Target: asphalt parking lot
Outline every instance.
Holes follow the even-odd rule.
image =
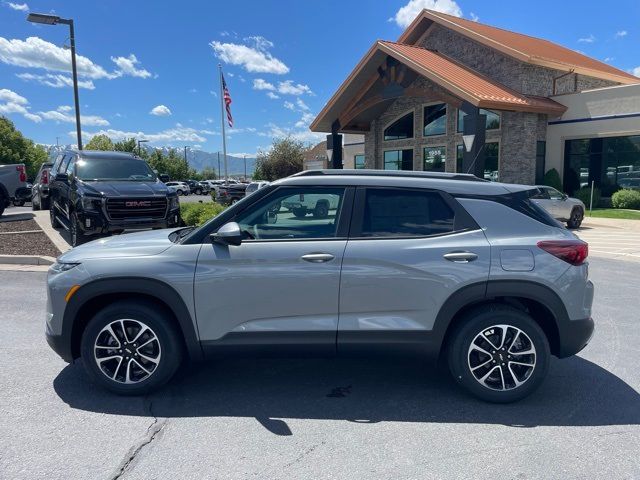
[[[590,345],[576,357],[552,362],[548,378],[539,391],[520,403],[504,406],[479,403],[455,387],[446,374],[435,372],[416,360],[276,359],[227,359],[184,371],[165,390],[145,398],[120,398],[104,392],[89,384],[80,364],[67,365],[48,348],[44,339],[44,273],[1,271],[0,362],[0,479],[134,479],[349,478],[358,479],[499,478],[522,479],[549,478],[640,478],[640,373],[636,359],[640,337],[639,266],[636,262],[591,258],[591,276],[596,284],[595,318],[598,329]]]

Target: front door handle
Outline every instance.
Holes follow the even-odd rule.
[[[307,262],[316,263],[322,263],[330,261],[334,259],[334,255],[327,253],[310,253],[302,256],[301,258]]]
[[[457,263],[468,263],[477,259],[478,255],[472,252],[451,252],[443,255],[443,257],[447,260]]]

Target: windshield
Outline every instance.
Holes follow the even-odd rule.
[[[76,164],[76,177],[82,180],[103,181],[111,180],[126,181],[156,181],[157,177],[145,161],[133,159],[111,158],[87,158],[79,159]]]

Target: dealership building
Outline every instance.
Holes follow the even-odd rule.
[[[528,184],[541,183],[545,172],[553,168],[559,172],[565,191],[570,192],[593,181],[605,196],[619,187],[640,188],[640,79],[622,70],[551,42],[429,10],[423,10],[396,42],[376,41],[311,124],[311,131],[327,133],[326,163],[333,167],[468,172],[490,180]],[[320,165],[312,158],[305,166],[312,169]]]

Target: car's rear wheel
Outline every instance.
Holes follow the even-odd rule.
[[[202,190],[200,189],[196,189],[195,192],[196,195],[202,195]]]
[[[498,403],[507,403],[519,400],[531,394],[543,382],[548,369],[550,354],[548,340],[539,325],[527,314],[512,307],[501,305],[489,305],[472,311],[466,316],[452,336],[448,352],[449,367],[455,380],[471,393],[482,400]]]
[[[313,216],[317,218],[324,218],[328,217],[329,211],[329,207],[328,202],[324,201],[319,201],[321,202],[318,202],[313,212]]]
[[[41,208],[40,200],[36,201],[36,197],[38,197],[37,195],[33,195],[31,200],[32,206],[32,210],[35,211],[40,210]]]
[[[82,336],[81,343],[81,354],[86,371],[95,383],[115,393],[123,395],[142,395],[165,384],[174,374],[181,363],[183,352],[181,340],[167,312],[151,303],[143,301],[122,301],[110,305],[99,312],[91,319]]]
[[[4,212],[6,204],[6,200],[1,191],[0,193],[0,216],[2,216]]]
[[[231,200],[231,205],[232,205],[236,204],[239,200],[238,198],[235,198]]]
[[[176,193],[177,193],[178,196],[181,196],[185,193],[180,189],[178,189]]]
[[[50,202],[48,198],[43,198],[39,196],[39,204],[41,209],[48,210],[50,207]]]
[[[306,207],[301,207],[299,208],[295,208],[292,210],[295,217],[300,218],[306,217],[307,211]]]
[[[572,229],[577,228],[581,225],[584,217],[584,212],[582,208],[578,207],[574,207],[572,211],[569,219],[567,223],[567,226]]]

